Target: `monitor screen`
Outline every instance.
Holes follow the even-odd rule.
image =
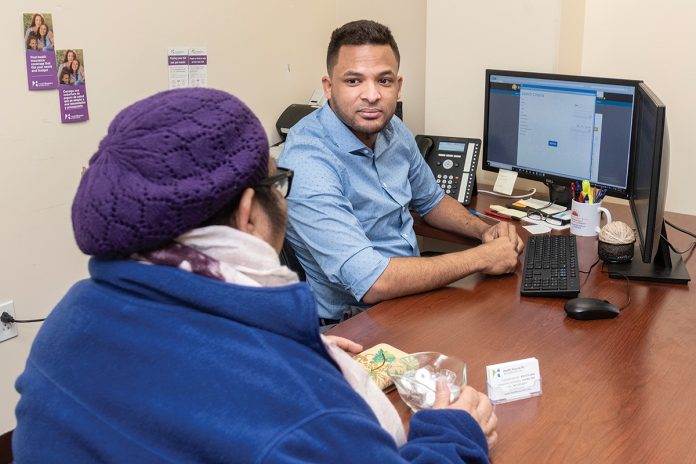
[[[483,152],[483,169],[495,171],[501,168],[518,172],[521,177],[564,185],[573,180],[588,180],[592,183],[608,188],[609,194],[627,198],[629,181],[635,96],[637,81],[493,70],[486,70],[486,80]]]

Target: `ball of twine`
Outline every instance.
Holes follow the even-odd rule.
[[[601,241],[610,244],[619,245],[633,243],[635,240],[635,235],[633,230],[626,224],[620,221],[614,221],[604,226],[600,231],[598,238]]]

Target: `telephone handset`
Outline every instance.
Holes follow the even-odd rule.
[[[449,195],[464,205],[470,204],[472,195],[476,195],[476,171],[481,143],[480,139],[448,137],[424,135],[416,135],[415,139],[418,147],[432,171],[439,186]]]

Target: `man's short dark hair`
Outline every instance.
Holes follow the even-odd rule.
[[[330,74],[337,61],[340,48],[345,45],[389,45],[397,59],[397,68],[401,60],[397,44],[389,28],[379,23],[369,20],[359,20],[347,23],[333,31],[327,51],[327,72]]]

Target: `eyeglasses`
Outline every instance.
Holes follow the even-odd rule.
[[[528,218],[537,221],[543,221],[553,225],[559,226],[563,225],[563,221],[561,219],[548,216],[548,215],[538,210],[534,209],[529,209],[527,215]]]
[[[261,180],[256,186],[274,186],[279,191],[283,198],[287,198],[291,188],[294,171],[279,167],[278,166],[276,174]]]

